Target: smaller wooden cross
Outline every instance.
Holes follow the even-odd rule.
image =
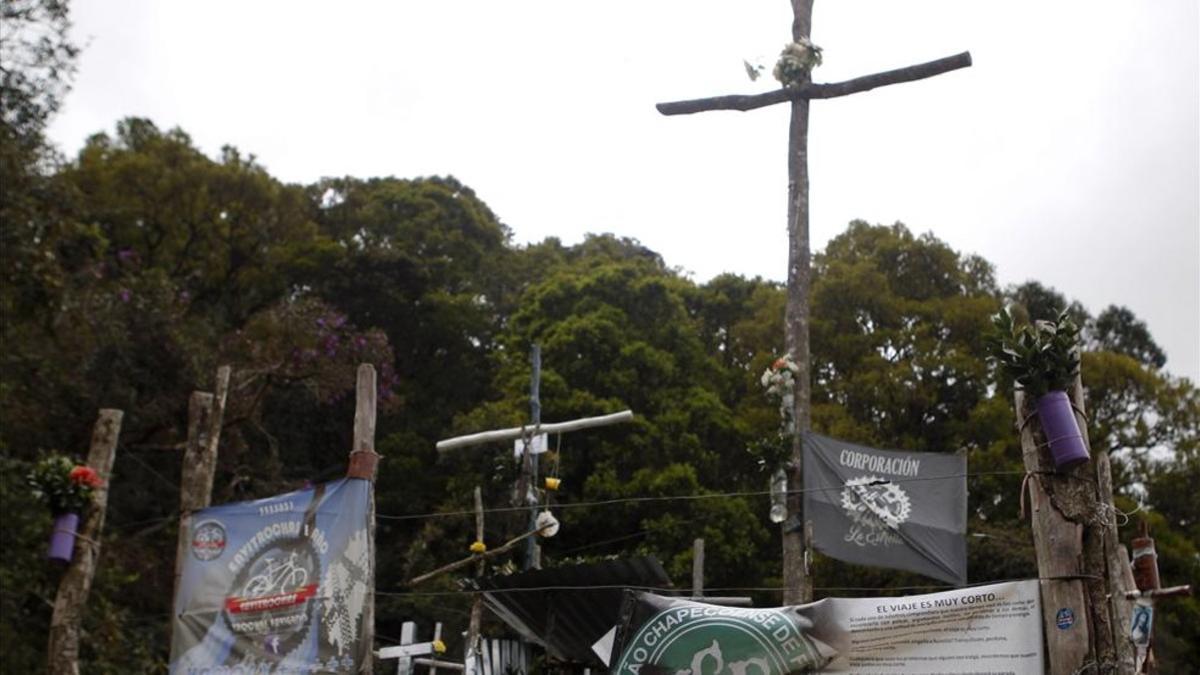
[[[598,426],[603,426],[633,420],[633,413],[628,410],[600,417],[584,418],[556,424],[541,424],[540,386],[541,360],[540,345],[534,344],[531,351],[532,371],[530,397],[532,424],[521,427],[484,432],[439,441],[436,446],[439,451],[491,442],[523,439],[521,456],[522,470],[516,485],[514,506],[526,504],[530,507],[529,535],[542,531],[537,525],[537,499],[532,497],[538,470],[538,459],[531,447],[532,439],[540,434],[560,433]],[[540,567],[540,554],[534,537],[529,536],[524,570]]]
[[[1133,602],[1128,636],[1135,649],[1135,673],[1154,673],[1158,670],[1154,654],[1153,631],[1154,606],[1158,599],[1191,595],[1191,585],[1183,585],[1166,588],[1161,587],[1154,539],[1150,537],[1147,520],[1141,519],[1138,535],[1131,540],[1133,551],[1130,568],[1137,590],[1125,592],[1125,597]]]
[[[426,666],[430,668],[430,675],[436,675],[437,668],[459,671],[464,671],[464,664],[440,660],[435,656],[445,651],[445,647],[441,640],[442,623],[436,623],[434,639],[430,642],[414,643],[416,627],[415,623],[406,621],[402,624],[400,645],[382,648],[376,653],[380,660],[397,659],[397,675],[411,675],[414,665]]]

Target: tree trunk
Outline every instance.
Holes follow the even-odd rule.
[[[50,626],[47,654],[47,670],[50,675],[77,675],[79,671],[78,658],[82,615],[87,602],[98,559],[116,448],[124,412],[114,409],[101,409],[94,428],[87,463],[103,479],[103,483],[92,491],[92,502],[79,530],[75,556],[60,582]]]
[[[797,490],[802,484],[802,434],[810,429],[811,374],[809,340],[809,290],[811,278],[810,257],[807,150],[809,100],[792,101],[789,134],[788,167],[788,220],[789,254],[785,327],[786,349],[800,370],[796,376],[793,415],[795,424],[789,480],[788,517],[784,524],[783,551],[784,604],[795,604],[812,601],[811,581],[808,574],[807,545],[802,513],[802,496]],[[793,40],[810,36],[812,0],[792,0],[794,15]]]

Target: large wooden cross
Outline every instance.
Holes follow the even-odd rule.
[[[783,102],[791,103],[788,156],[788,209],[789,252],[785,330],[786,349],[799,368],[794,399],[795,434],[793,440],[790,485],[801,486],[802,470],[801,434],[811,427],[810,403],[811,393],[808,296],[810,281],[810,258],[807,147],[809,100],[844,96],[883,86],[922,79],[971,65],[970,53],[964,53],[918,65],[869,75],[838,83],[816,84],[806,75],[801,82],[773,91],[756,95],[732,95],[657,104],[657,110],[666,116],[717,110],[749,110]],[[812,587],[807,570],[808,538],[801,510],[801,496],[794,487],[789,491],[788,514],[783,535],[784,602],[789,604],[812,601]],[[799,42],[810,37],[813,0],[791,0],[794,17],[792,28],[793,40]]]

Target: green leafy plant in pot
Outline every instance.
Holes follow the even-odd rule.
[[[1054,321],[1036,321],[1031,324],[1017,324],[1006,308],[993,318],[995,332],[988,338],[988,347],[992,358],[1006,374],[1012,378],[1017,388],[1022,390],[1034,401],[1038,416],[1056,468],[1061,470],[1089,460],[1089,454],[1076,422],[1070,398],[1066,392],[1080,371],[1079,329],[1064,310]]]

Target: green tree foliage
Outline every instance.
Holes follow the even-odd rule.
[[[1165,354],[1151,336],[1144,322],[1138,320],[1130,309],[1113,305],[1107,308],[1097,316],[1091,327],[1091,338],[1094,349],[1108,351],[1126,355],[1147,366],[1157,369],[1163,367],[1166,362]]]
[[[970,446],[962,441],[979,428],[971,414],[988,398],[988,372],[981,338],[998,306],[990,267],[966,260],[930,235],[915,237],[902,225],[875,228],[859,221],[829,243],[824,253],[815,257],[812,311],[814,425],[836,436],[869,444],[925,451],[944,451]]]
[[[996,391],[986,358],[984,338],[1000,305],[991,265],[976,256],[962,256],[931,235],[914,236],[903,224],[880,228],[857,220],[815,257],[812,314],[814,428],[829,435],[874,446],[932,452],[968,452],[971,530],[980,536],[969,538],[970,580],[1010,578],[1033,574],[1033,555],[1027,530],[1015,521],[1021,464],[1007,390]],[[864,586],[921,585],[922,578],[878,569],[851,569],[820,559],[816,571],[819,586]]]
[[[476,535],[468,511],[476,484],[491,509],[510,505],[518,469],[509,444],[436,453],[436,440],[455,435],[528,423],[531,344],[542,348],[541,419],[551,422],[632,409],[635,422],[563,435],[541,459],[542,474],[561,478],[561,489],[540,496],[559,506],[560,534],[543,542],[545,565],[637,553],[656,554],[680,586],[688,583],[693,538],[706,538],[708,587],[739,588],[779,585],[780,534],[767,520],[767,467],[753,450],[779,431],[778,408],[764,394],[758,377],[782,352],[784,293],[780,283],[725,274],[698,285],[635,240],[600,234],[570,246],[556,239],[516,247],[507,227],[470,188],[453,178],[331,178],[307,186],[285,185],[233,147],[210,159],[184,134],[135,117],[91,138],[73,161],[56,163],[40,132],[65,90],[75,51],[65,40],[66,5],[48,1],[3,3],[3,47],[34,55],[19,78],[4,70],[0,174],[0,312],[0,505],[4,555],[0,562],[0,637],[13,672],[37,671],[57,577],[40,560],[50,516],[32,507],[22,479],[41,449],[83,454],[97,407],[120,407],[127,413],[114,473],[104,551],[85,625],[84,672],[155,672],[166,660],[179,458],[189,392],[207,388],[218,363],[235,368],[213,495],[216,501],[256,498],[341,475],[350,443],[354,366],[373,362],[379,374],[378,590],[377,633],[395,638],[403,620],[447,621],[450,636],[464,625],[469,596],[390,593],[458,589],[452,576],[409,590],[405,580],[463,556]],[[1008,303],[1029,319],[1052,318],[1064,307],[1084,329],[1083,372],[1093,446],[1113,452],[1119,509],[1145,514],[1158,544],[1164,580],[1200,585],[1196,483],[1200,478],[1200,397],[1193,383],[1166,374],[1164,356],[1143,323],[1127,309],[1111,306],[1093,320],[1082,306],[1034,280],[1002,291],[987,260],[958,253],[932,235],[855,221],[815,256],[812,292],[813,422],[819,432],[880,447],[969,454],[971,581],[1034,575],[1028,526],[1017,519],[1021,467],[1010,387],[989,365],[983,350],[991,316]],[[1187,599],[1160,605],[1160,654],[1174,664],[1196,659],[1200,603]],[[817,588],[924,586],[929,580],[881,569],[854,568],[817,556]],[[492,546],[528,528],[528,511],[489,513],[486,540]],[[521,558],[507,555],[489,562],[489,572],[512,571]],[[778,594],[758,593],[759,603],[778,603]]]
[[[70,41],[68,34],[70,24],[68,3],[61,0],[5,0],[0,6],[0,109],[0,118],[6,139],[18,138],[33,144],[40,144],[41,134],[47,121],[59,108],[75,71],[78,47]]]
[[[1025,323],[1041,320],[1055,320],[1064,310],[1073,322],[1081,326],[1086,324],[1091,318],[1084,307],[1076,301],[1069,302],[1061,293],[1036,281],[1028,281],[1022,284],[1008,288],[1004,294],[1005,300],[1015,305],[1014,313],[1017,323]]]
[[[229,325],[241,325],[252,313],[266,308],[313,271],[331,263],[336,256],[332,242],[318,234],[311,203],[302,188],[281,185],[251,158],[242,157],[236,149],[224,147],[220,161],[212,161],[192,145],[191,139],[181,130],[163,132],[148,120],[132,118],[119,123],[115,139],[101,133],[90,139],[65,175],[78,193],[81,211],[105,242],[104,250],[96,251],[113,277],[131,268],[160,271],[195,310]]]
[[[564,488],[557,498],[565,502],[619,499],[642,492],[658,496],[690,495],[718,485],[738,485],[758,475],[742,450],[746,443],[725,400],[724,374],[716,355],[707,352],[688,304],[695,287],[664,266],[660,258],[633,241],[604,236],[591,238],[571,249],[531,247],[528,252],[546,261],[542,280],[529,284],[499,339],[495,388],[504,395],[462,416],[455,427],[464,430],[518,425],[528,420],[528,348],[535,341],[543,346],[542,415],[547,422],[608,413],[628,408],[637,414],[636,423],[564,436],[560,450],[545,460],[562,477]],[[697,522],[711,523],[717,514],[727,515],[728,531],[715,536],[707,554],[719,571],[714,578],[733,583],[732,570],[761,567],[760,544],[770,539],[760,514],[745,500],[703,500],[693,503],[663,503],[604,510],[564,510],[562,533],[545,544],[548,561],[637,550],[656,553],[676,572],[685,573]],[[472,478],[506,485],[516,472],[510,456],[497,467],[489,463],[490,476],[477,474]],[[592,534],[599,531],[622,533],[609,542]],[[457,481],[452,490],[469,491],[466,481]]]
[[[334,241],[342,254],[337,263],[314,275],[318,291],[357,324],[381,329],[395,341],[396,373],[392,383],[406,407],[404,429],[417,429],[427,437],[441,432],[455,412],[481,401],[488,383],[487,361],[502,319],[500,309],[512,291],[506,285],[509,231],[471,190],[453,178],[344,180],[325,180],[309,188],[310,198],[318,204],[317,216],[322,232]]]
[[[338,409],[338,396],[353,386],[353,366],[365,359],[387,373],[393,364],[385,334],[358,330],[310,292],[311,275],[340,253],[330,239],[319,235],[313,216],[317,211],[303,189],[281,185],[252,161],[227,148],[219,162],[206,158],[181,131],[162,132],[145,119],[121,122],[115,137],[95,135],[75,161],[25,183],[36,187],[5,200],[3,237],[20,245],[4,248],[6,282],[0,291],[5,349],[0,355],[0,440],[6,455],[23,468],[40,450],[56,448],[83,455],[98,407],[117,407],[126,411],[114,481],[105,554],[114,566],[96,582],[111,605],[111,652],[104,652],[99,641],[89,642],[87,657],[98,664],[113,663],[113,671],[152,669],[146,662],[128,660],[140,652],[118,644],[121,636],[144,635],[147,618],[170,610],[171,560],[174,548],[173,516],[188,395],[195,388],[208,388],[217,363],[231,363],[236,368],[215,495],[216,500],[256,496],[296,486],[327,466],[343,467],[344,432],[325,448],[306,446],[280,456],[279,429],[293,430],[304,415]],[[12,600],[23,607],[42,606],[54,597],[44,575],[15,586],[36,597]],[[164,627],[152,621],[147,645],[161,644]],[[38,649],[43,640],[24,640],[19,648]],[[151,647],[140,651],[161,662],[163,654]],[[31,518],[38,512],[25,509],[9,520]],[[40,567],[14,569],[18,578]]]

